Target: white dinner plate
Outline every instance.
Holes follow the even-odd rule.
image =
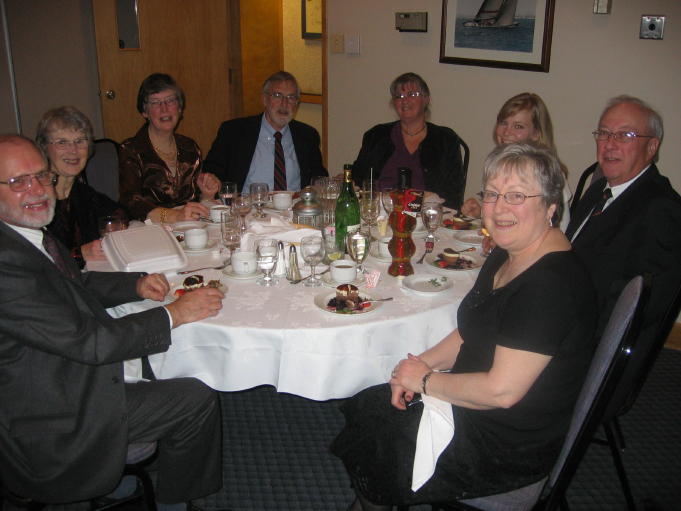
[[[202,248],[198,249],[194,249],[187,247],[185,241],[181,242],[181,245],[184,251],[188,254],[200,254],[208,252],[215,248],[216,244],[217,244],[217,240],[208,240],[206,246]]]
[[[230,278],[237,280],[250,280],[255,279],[262,275],[262,272],[256,270],[255,272],[248,274],[238,274],[234,272],[231,265],[222,270],[225,275]]]
[[[438,266],[437,262],[439,259],[438,254],[442,253],[442,248],[433,253],[426,256],[425,261],[429,268],[441,274],[447,274],[452,272],[467,271],[478,269],[483,263],[482,257],[473,252],[461,254],[460,258],[464,259],[470,262],[470,267],[456,268],[458,267],[442,267]]]
[[[319,294],[314,297],[314,302],[317,307],[326,312],[338,316],[350,316],[367,314],[374,311],[384,304],[382,302],[372,302],[368,307],[361,310],[362,311],[357,311],[341,313],[327,307],[329,301],[336,296],[336,293],[327,291]],[[360,297],[369,299],[374,297],[368,293],[360,291]]]
[[[331,279],[330,271],[321,276],[321,279],[324,285],[335,288],[339,285],[346,283],[349,283],[358,286],[364,284],[364,275],[358,272],[356,278],[351,282],[337,282]]]
[[[481,245],[484,238],[477,230],[474,231],[468,230],[464,231],[458,231],[453,234],[453,238],[459,242],[471,245]]]
[[[432,297],[453,287],[453,282],[445,276],[421,275],[412,274],[404,278],[402,282],[402,287],[420,296]]]

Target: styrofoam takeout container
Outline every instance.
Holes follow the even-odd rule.
[[[112,232],[106,235],[102,242],[104,252],[111,266],[117,271],[129,272],[142,271],[152,273],[176,270],[187,265],[187,257],[172,233],[158,225],[146,225],[143,227]]]

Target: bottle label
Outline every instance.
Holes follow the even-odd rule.
[[[356,224],[352,225],[348,225],[346,231],[346,235],[354,233],[360,230],[360,224]]]
[[[404,193],[403,204],[403,211],[404,213],[415,217],[419,215],[421,210],[424,194],[422,190],[411,189],[407,189]]]

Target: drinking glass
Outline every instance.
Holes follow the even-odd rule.
[[[249,189],[251,199],[252,203],[256,206],[256,212],[254,215],[255,218],[263,219],[268,215],[262,212],[262,208],[268,200],[269,191],[269,187],[267,183],[251,183]]]
[[[240,194],[233,199],[233,209],[240,215],[241,219],[241,230],[242,234],[246,232],[247,228],[246,223],[246,217],[251,210],[251,200],[249,195],[245,194]]]
[[[335,212],[336,202],[340,193],[341,187],[341,181],[330,177],[323,180],[324,187],[322,192],[321,201],[323,212],[324,222],[328,224],[335,222]]]
[[[100,235],[102,238],[107,234],[115,231],[124,230],[127,228],[127,224],[124,218],[120,215],[114,215],[111,215],[98,218],[98,227]]]
[[[225,181],[221,183],[221,188],[219,193],[219,197],[223,205],[231,207],[233,199],[237,194],[237,185],[235,182]]]
[[[379,195],[366,191],[362,191],[359,203],[360,207],[360,215],[366,226],[370,228],[376,224],[380,211]]]
[[[443,213],[442,205],[440,203],[432,202],[427,202],[422,205],[421,214],[424,226],[425,226],[428,232],[426,237],[426,241],[436,242],[438,239],[434,234],[437,229],[440,225],[442,219]]]
[[[322,235],[325,247],[325,256],[324,263],[329,264],[333,261],[341,258],[343,254],[342,251],[337,242],[335,234],[335,225],[332,224],[322,227]]]
[[[240,223],[239,218],[236,213],[232,213],[231,211],[223,211],[221,215],[221,228],[222,242],[224,247],[230,249],[230,256],[240,244],[241,238]]]
[[[384,189],[381,193],[381,201],[384,209],[387,215],[389,216],[393,209],[393,202],[392,198],[390,194],[395,190],[393,189]]]
[[[356,262],[361,273],[365,273],[366,271],[363,267],[363,263],[369,254],[370,244],[370,236],[368,232],[359,230],[348,234],[346,238],[346,246],[349,254],[355,263]]]
[[[259,267],[265,274],[257,280],[257,284],[264,286],[270,286],[278,284],[278,279],[272,277],[272,273],[276,267],[278,256],[278,244],[276,239],[264,239],[257,242],[257,262]]]
[[[301,243],[301,254],[305,262],[311,266],[311,276],[305,280],[305,286],[310,287],[317,287],[321,285],[321,279],[316,276],[315,269],[317,264],[318,264],[323,260],[325,251],[324,243],[322,237],[318,236],[307,236],[302,238]]]

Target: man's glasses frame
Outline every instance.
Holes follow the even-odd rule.
[[[497,192],[486,190],[477,193],[483,203],[496,203],[500,197],[503,197],[506,203],[513,205],[519,205],[524,203],[527,198],[543,197],[543,194],[531,195],[527,195],[521,192],[512,191],[501,194]]]
[[[51,171],[47,170],[43,170],[33,174],[27,174],[14,177],[11,178],[6,181],[0,181],[0,184],[8,185],[10,190],[13,192],[24,192],[33,186],[32,182],[34,178],[41,186],[54,186],[57,181],[57,175]]]
[[[274,100],[281,102],[285,100],[292,104],[297,104],[300,100],[300,96],[292,94],[288,95],[284,95],[283,93],[276,91],[278,92],[264,93],[269,96]]]
[[[613,132],[608,130],[602,129],[595,129],[592,133],[596,141],[606,141],[611,138],[617,142],[624,143],[628,143],[638,138],[657,138],[654,136],[637,134],[636,132],[632,131],[621,131]]]

